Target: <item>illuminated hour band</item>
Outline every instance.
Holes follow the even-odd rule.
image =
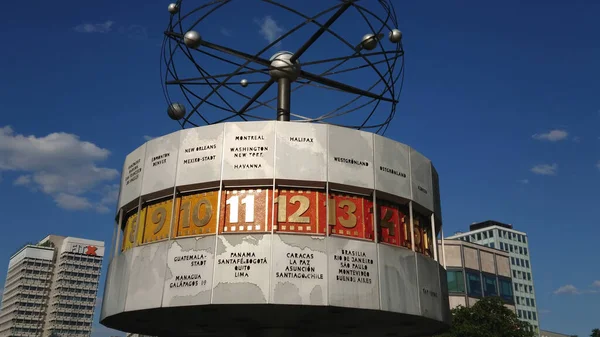
[[[219,210],[219,190],[182,195],[175,198],[175,208],[172,197],[144,205],[139,213],[135,209],[124,216],[122,252],[140,245],[173,238],[208,235],[222,234],[237,233],[260,233],[269,232],[323,235],[327,233],[327,224],[330,236],[340,236],[370,241],[374,241],[374,227],[378,229],[380,243],[412,249],[412,244],[408,206],[378,199],[376,216],[373,211],[374,206],[372,198],[350,194],[330,192],[328,200],[325,191],[276,189],[265,188],[261,189],[227,190],[221,191],[221,201]],[[414,237],[415,251],[433,258],[433,238],[430,217],[413,211]],[[375,217],[377,225],[372,224]]]

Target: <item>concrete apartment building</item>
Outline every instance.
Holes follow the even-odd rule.
[[[448,240],[455,239],[505,251],[509,255],[512,280],[515,299],[516,312],[519,319],[528,323],[533,327],[537,334],[539,334],[539,319],[538,315],[529,246],[529,240],[526,233],[519,231],[513,229],[512,225],[501,223],[496,221],[488,220],[489,221],[471,224],[469,232],[461,233],[456,234],[445,239]]]
[[[49,235],[38,243],[25,245],[10,258],[0,312],[0,337],[26,336],[30,337],[65,336],[90,337],[104,250],[104,242],[77,238]]]
[[[505,302],[505,306],[516,312],[514,298],[509,257],[506,252],[491,248],[458,240],[444,240],[443,249],[439,241],[438,245],[441,252],[443,250],[442,263],[447,271],[450,308],[454,308],[460,305],[467,307],[474,305],[480,298],[491,296],[501,297]]]

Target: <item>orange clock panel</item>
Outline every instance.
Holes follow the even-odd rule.
[[[173,199],[169,198],[168,200],[149,205],[145,208],[146,214],[144,226],[143,243],[148,243],[168,239],[171,226],[173,207]],[[177,199],[176,204],[176,208],[179,201]]]
[[[275,220],[274,231],[281,232],[303,233],[316,234],[326,234],[326,226],[325,207],[319,204],[325,204],[326,197],[323,192],[312,190],[294,190],[278,189],[275,192],[274,209],[274,218]]]
[[[360,196],[335,193],[330,193],[328,203],[328,223],[330,227],[330,234],[358,238],[363,239],[374,240],[374,234],[372,217],[373,205],[371,201]]]
[[[122,251],[125,251],[134,247],[140,244],[142,240],[142,236],[143,232],[140,228],[139,224],[144,223],[146,210],[144,207],[140,213],[139,217],[142,218],[138,222],[138,214],[137,210],[132,212],[128,214],[125,220],[125,226],[123,234],[122,247]]]
[[[271,216],[270,216],[273,205],[272,194],[272,189],[249,189],[247,190],[226,190],[222,192],[221,210],[221,219],[219,229],[219,233],[241,233],[264,232],[271,231]]]
[[[173,227],[173,237],[181,237],[199,235],[211,235],[216,234],[218,213],[218,201],[219,191],[206,192],[182,196],[179,201],[177,209],[177,219],[176,226]]]

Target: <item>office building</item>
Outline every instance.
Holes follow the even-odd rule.
[[[477,244],[507,252],[509,256],[515,300],[516,312],[519,319],[530,324],[537,334],[539,334],[539,319],[537,310],[533,274],[529,246],[529,240],[526,233],[520,231],[514,230],[512,225],[501,223],[496,221],[488,220],[489,221],[471,224],[469,232],[455,234],[446,239],[456,239]]]
[[[458,240],[444,240],[444,246],[438,244],[440,250],[444,252],[441,263],[445,265],[447,273],[450,308],[459,306],[471,307],[482,297],[495,296],[501,297],[505,302],[505,306],[514,312],[516,310],[514,300],[509,257],[506,252],[491,248]]]
[[[76,238],[50,235],[36,244],[26,244],[10,257],[0,312],[0,337],[25,336],[29,337],[68,336],[90,336],[104,250],[104,242]]]

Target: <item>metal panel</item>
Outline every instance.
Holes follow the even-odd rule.
[[[146,144],[144,144],[129,154],[126,158],[123,166],[123,170],[121,179],[119,203],[119,209],[139,197],[141,192],[142,180],[145,160]]]
[[[379,246],[379,258],[381,289],[381,309],[384,310],[415,315],[420,315],[419,299],[415,255],[413,250],[381,244]]]
[[[162,303],[162,298],[166,266],[167,250],[169,242],[164,241],[143,246],[136,247],[131,250],[132,254],[132,260],[128,285],[127,296],[125,311],[133,311],[160,307]]]
[[[419,283],[421,315],[430,318],[442,321],[442,297],[440,282],[439,264],[434,260],[425,256],[420,254],[416,254],[417,265],[418,285]]]
[[[224,148],[223,173],[222,180],[240,180],[273,178],[273,168],[275,137],[274,133],[275,122],[243,122],[241,123],[228,123],[225,125]]]
[[[293,180],[316,181],[324,182],[327,178],[327,126],[325,125],[303,123],[285,122],[278,122],[276,125],[276,178],[281,179]]]
[[[107,317],[121,313],[125,310],[125,305],[131,265],[131,251],[127,251],[116,256],[109,265],[106,280],[105,290],[103,296],[100,321]]]
[[[415,150],[411,148],[410,154],[411,170],[411,175],[412,197],[415,202],[428,210],[433,211],[433,199],[434,201],[432,187],[431,161]]]
[[[272,275],[273,279],[271,293],[271,303],[284,304],[327,305],[327,255],[324,237],[316,237],[297,235],[275,234],[273,238],[273,270]]]
[[[155,192],[161,191],[168,188],[173,188],[175,181],[177,160],[179,145],[179,132],[175,132],[164,136],[150,140],[147,144],[146,156],[144,168],[144,173],[142,189],[142,195],[146,195]]]
[[[452,316],[450,306],[449,297],[449,293],[447,279],[447,274],[446,270],[441,265],[438,266],[439,270],[440,284],[441,290],[441,298],[442,320],[447,323],[450,324]],[[463,298],[464,301],[464,297]]]
[[[164,286],[163,307],[210,304],[211,298],[214,264],[215,236],[209,236],[207,237],[201,237],[181,239],[170,242],[168,253],[167,267]]]
[[[375,189],[407,199],[411,199],[410,168],[409,160],[410,152],[410,148],[405,145],[387,138],[378,135],[374,135],[375,180]]]
[[[246,234],[227,234],[218,236],[216,255],[216,264],[214,278],[213,298],[212,302],[216,304],[249,303],[267,303],[269,293],[270,253],[271,235],[257,234],[252,235]]]
[[[180,141],[177,171],[176,185],[180,186],[217,181],[221,179],[221,170],[224,124],[218,124],[183,130],[180,133]]]
[[[329,237],[327,242],[329,263],[329,273],[328,277],[329,285],[329,305],[337,306],[370,309],[379,309],[379,298],[378,275],[376,244],[357,240]]]
[[[330,182],[370,189],[374,189],[373,149],[373,134],[371,133],[333,126],[329,126],[328,177]]]
[[[439,177],[438,173],[433,164],[431,165],[432,175],[432,183],[434,206],[434,212],[437,219],[436,222],[436,227],[441,227],[442,225],[441,221],[442,217],[441,203],[441,199],[439,183]]]

